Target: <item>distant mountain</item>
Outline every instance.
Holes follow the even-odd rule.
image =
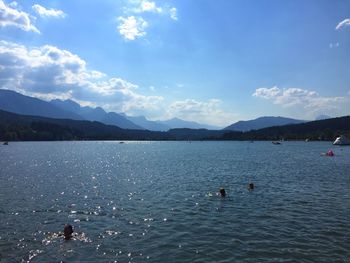
[[[0,109],[10,112],[25,115],[31,115],[47,117],[54,118],[67,119],[82,120],[83,118],[77,114],[70,111],[65,110],[50,103],[43,101],[39,99],[23,95],[19,93],[9,90],[0,89]]]
[[[253,130],[245,132],[230,131],[224,134],[221,139],[230,140],[271,140],[273,141],[282,139],[287,140],[303,140],[307,139],[312,141],[321,140],[334,141],[337,136],[344,135],[350,138],[350,116],[345,116],[341,117],[333,118],[323,120],[313,121],[306,122],[298,124],[290,124],[281,126],[277,126],[269,127],[257,130]]]
[[[282,117],[261,117],[256,119],[247,121],[239,121],[225,128],[224,129],[224,130],[235,131],[243,131],[243,132],[247,131],[260,129],[269,127],[286,125],[289,124],[295,124],[304,123],[305,121],[288,118]]]
[[[320,115],[316,117],[315,120],[321,120],[330,119],[331,117],[327,115]]]
[[[202,129],[208,129],[212,130],[219,129],[218,127],[186,121],[176,118],[165,121],[153,121],[147,120],[144,116],[134,117],[124,115],[113,112],[107,112],[100,107],[94,108],[86,106],[82,107],[77,103],[71,100],[62,100],[56,99],[48,102],[35,98],[23,95],[14,91],[0,89],[0,109],[10,112],[26,115],[47,117],[52,118],[57,118],[79,120],[83,120],[98,121],[108,125],[114,125],[124,129],[146,129],[152,131],[167,131],[170,129],[179,128]]]
[[[102,123],[94,121],[63,119],[59,119],[36,116],[20,115],[0,110],[0,141],[39,141],[46,140],[50,141],[65,140],[164,140],[171,139],[167,133],[161,132],[155,132],[144,130],[122,129],[113,125],[106,125]]]
[[[144,128],[134,123],[126,118],[122,115],[114,112],[106,112],[100,107],[93,108],[88,106],[82,107],[77,103],[71,100],[64,100],[54,99],[50,103],[64,110],[73,112],[81,117],[86,120],[94,121],[98,121],[108,125],[114,125],[124,129],[144,129]]]
[[[113,125],[106,125],[102,123],[94,121],[63,119],[58,119],[36,116],[20,115],[0,110],[0,141],[64,140],[184,140],[186,141],[197,140],[278,140],[282,138],[286,140],[305,140],[306,137],[310,140],[325,140],[332,141],[341,134],[350,137],[350,116],[341,117],[303,123],[272,127],[245,132],[218,130],[196,129],[172,129],[166,132],[159,132],[144,130],[122,129]]]
[[[139,116],[135,117],[129,116],[124,115],[125,117],[134,123],[148,130],[157,131],[167,131],[171,129],[200,129],[217,130],[221,129],[218,127],[204,124],[200,124],[196,122],[185,121],[178,118],[174,118],[169,120],[161,121],[152,121],[148,120],[143,116]]]
[[[163,121],[158,121],[156,122],[161,123],[171,128],[172,129],[186,128],[191,129],[201,129],[216,130],[220,129],[219,127],[203,124],[198,124],[200,123],[190,121],[186,121],[178,118],[174,118],[169,120]]]
[[[140,126],[148,130],[155,131],[167,131],[171,128],[169,126],[164,124],[164,123],[157,121],[152,121],[148,120],[143,116],[135,116],[137,117],[131,116],[126,116],[127,119]]]
[[[93,107],[84,106],[86,107],[82,107],[76,112],[83,117],[84,117],[84,119],[92,121],[100,121],[104,118],[106,117],[107,112],[105,112],[101,107],[91,108]]]

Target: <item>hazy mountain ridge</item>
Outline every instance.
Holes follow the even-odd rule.
[[[235,131],[240,131],[244,132],[246,131],[262,129],[264,128],[276,126],[281,126],[291,124],[297,124],[306,122],[306,121],[283,117],[277,116],[279,117],[268,116],[264,116],[266,117],[260,117],[252,120],[244,121],[239,121],[225,128],[224,129],[224,130]]]
[[[139,116],[135,117],[131,116],[127,116],[125,115],[128,119],[132,121],[136,124],[145,128],[149,130],[160,131],[167,131],[171,129],[179,129],[183,128],[194,129],[202,129],[217,130],[220,128],[215,126],[205,124],[201,124],[193,121],[187,121],[177,118],[173,118],[168,120],[162,121],[158,120],[156,121],[152,121],[148,120],[143,116]]]
[[[134,123],[148,130],[155,131],[167,131],[172,128],[162,123],[163,122],[153,121],[148,120],[143,116],[129,116],[125,115],[125,117]]]
[[[162,132],[156,132],[144,130],[123,129],[113,125],[107,125],[96,121],[61,119],[57,119],[38,116],[21,115],[0,110],[0,140],[21,141],[36,141],[47,140],[51,141],[64,140],[164,140],[169,136]]]
[[[167,131],[171,129],[199,129],[218,130],[218,127],[198,123],[190,121],[186,121],[176,118],[164,121],[151,121],[142,116],[135,117],[126,115],[122,113],[107,112],[100,107],[93,108],[87,106],[83,107],[71,100],[53,100],[48,102],[35,98],[23,95],[14,91],[0,89],[0,109],[11,112],[23,115],[41,116],[51,118],[97,121],[109,125],[114,125],[124,129],[137,129],[141,130],[146,129],[152,131]],[[243,121],[237,122],[223,129],[226,131],[239,131],[243,132],[277,126],[302,123],[306,121],[280,117],[261,117],[253,120]],[[322,115],[317,119],[329,119],[328,115]]]
[[[60,108],[48,102],[35,98],[23,95],[14,91],[8,90],[0,89],[0,109],[6,111],[15,113],[23,115],[30,115],[47,117],[54,118],[58,118],[78,120],[84,119],[79,115],[69,111]]]
[[[64,110],[70,111],[82,116],[83,119],[93,121],[98,121],[108,125],[114,125],[124,129],[145,129],[142,127],[137,125],[120,114],[112,112],[107,112],[100,107],[93,108],[88,106],[82,107],[77,103],[71,100],[64,100],[66,101],[56,99],[51,101],[50,103]]]
[[[41,116],[43,117],[82,120],[98,121],[108,125],[114,125],[124,129],[145,129],[155,131],[166,131],[173,128],[183,128],[200,129],[198,128],[215,129],[218,127],[186,121],[176,118],[165,121],[152,121],[148,120],[143,116],[134,117],[132,116],[128,116],[124,113],[106,112],[103,108],[99,107],[94,108],[87,106],[81,106],[76,102],[72,100],[65,100],[55,99],[48,102],[9,90],[0,89],[0,109],[11,112],[24,115]]]
[[[196,129],[200,129],[217,130],[221,128],[211,125],[202,124],[192,121],[187,121],[177,118],[172,118],[172,119],[164,121],[158,121],[156,122],[161,123],[168,126],[172,129],[179,129],[183,128]]]
[[[276,140],[280,139],[291,140],[305,140],[305,138],[312,140],[326,140],[331,141],[341,134],[350,137],[350,116],[341,117],[292,125],[278,126],[245,132],[218,130],[196,129],[172,129],[166,132],[160,132],[145,130],[122,129],[118,127],[94,121],[63,119],[56,119],[36,116],[20,115],[0,110],[0,140],[9,141],[51,140],[184,140],[188,141],[193,140]]]

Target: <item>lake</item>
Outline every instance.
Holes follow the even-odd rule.
[[[269,142],[126,142],[101,141],[97,142],[10,142],[8,146],[0,146],[0,262],[75,262],[240,262],[350,262],[350,147],[335,147],[329,142],[284,142],[279,146]],[[66,241],[60,235],[66,223],[72,224],[76,233],[72,240]],[[216,194],[220,187],[225,187],[227,195],[224,199]],[[326,157],[319,154],[333,148],[335,157]],[[255,189],[249,192],[246,185],[254,181]]]

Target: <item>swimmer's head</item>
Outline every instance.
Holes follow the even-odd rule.
[[[73,231],[74,233],[73,228],[70,224],[66,224],[64,227],[64,238],[67,240],[69,240],[72,236]]]
[[[220,188],[219,192],[220,192],[221,197],[225,197],[226,196],[226,192],[224,188]]]
[[[249,190],[253,190],[254,188],[254,183],[249,183],[248,188]]]

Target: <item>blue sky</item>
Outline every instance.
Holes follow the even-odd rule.
[[[298,0],[290,1],[266,0],[262,1],[242,0],[165,0],[161,1],[135,0],[124,0],[16,1],[0,0],[0,87],[48,100],[55,98],[72,99],[83,105],[100,106],[109,111],[124,112],[129,115],[143,115],[152,120],[162,120],[175,117],[223,127],[239,120],[251,119],[261,116],[283,116],[301,119],[312,119],[321,114],[333,116],[350,115],[350,1],[340,0]]]

